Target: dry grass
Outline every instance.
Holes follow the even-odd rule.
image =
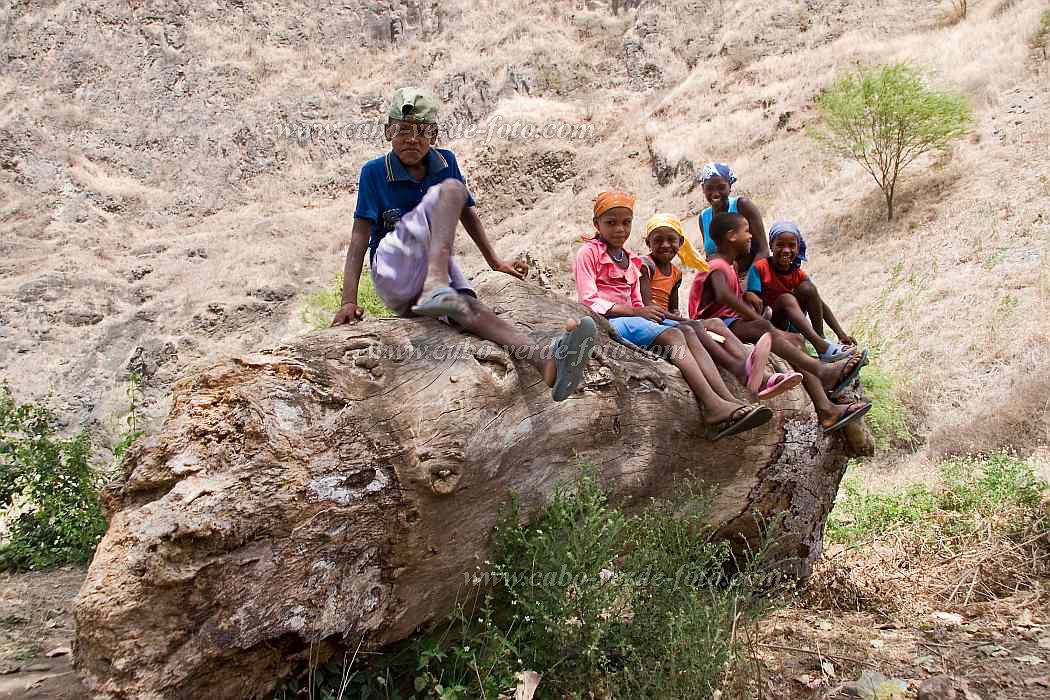
[[[829,547],[802,597],[805,605],[813,608],[871,612],[913,620],[939,610],[950,610],[1007,597],[1020,591],[1038,590],[1050,571],[1050,492],[1041,476],[1048,466],[1037,458],[1025,460],[1003,453],[979,460],[969,459],[950,461],[939,466],[943,481],[935,490],[915,483],[886,495],[877,474],[865,480],[881,489],[874,494],[851,477],[829,520],[828,536],[837,543]]]

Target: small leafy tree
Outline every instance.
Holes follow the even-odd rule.
[[[966,96],[930,90],[911,66],[898,64],[870,69],[841,78],[819,96],[816,102],[824,121],[823,127],[810,134],[836,154],[857,160],[871,175],[884,193],[889,220],[894,216],[894,197],[900,173],[922,154],[945,149],[950,141],[966,133],[974,118]]]
[[[89,463],[91,444],[86,432],[71,438],[58,437],[56,418],[47,408],[36,404],[18,404],[4,385],[0,384],[0,515],[4,525],[0,537],[0,569],[41,569],[69,562],[83,562],[89,560],[106,528],[106,521],[98,500],[99,477]]]

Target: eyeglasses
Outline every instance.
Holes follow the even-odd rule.
[[[391,139],[395,138],[400,138],[405,139],[410,138],[434,140],[437,136],[439,131],[437,124],[413,124],[396,123],[387,125],[387,137]]]

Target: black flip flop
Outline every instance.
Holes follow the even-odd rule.
[[[851,411],[849,410],[849,406],[846,407],[846,411],[842,417],[835,423],[831,426],[823,429],[823,434],[828,435],[840,429],[852,421],[862,417],[871,409],[873,404],[870,402],[864,402],[861,408]]]
[[[839,397],[853,382],[857,377],[862,369],[868,362],[868,350],[865,349],[856,363],[853,369],[844,376],[828,394],[829,398],[833,400]]]
[[[596,324],[589,316],[580,319],[576,328],[563,334],[553,346],[557,368],[556,380],[552,390],[553,401],[564,401],[577,389],[583,378],[584,370],[595,348]]]
[[[457,291],[450,287],[441,287],[433,290],[427,295],[419,300],[411,309],[414,315],[435,318],[449,317],[467,312],[467,306]]]
[[[765,406],[753,405],[748,412],[736,420],[730,419],[713,426],[711,432],[719,430],[711,436],[709,431],[708,439],[713,442],[722,438],[738,434],[755,428],[768,422],[773,416],[773,411]]]

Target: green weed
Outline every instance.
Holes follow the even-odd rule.
[[[911,444],[916,440],[911,428],[911,416],[899,396],[900,382],[875,363],[867,365],[861,374],[861,382],[865,395],[874,404],[865,418],[874,436],[877,450],[882,451]]]
[[[1031,463],[1006,452],[983,457],[969,457],[950,460],[940,466],[941,485],[936,490],[920,483],[896,494],[863,493],[856,478],[847,478],[827,523],[826,534],[828,541],[855,545],[898,528],[905,528],[913,534],[942,534],[950,537],[974,533],[984,523],[992,522],[1008,536],[1021,532],[1035,520],[1044,520],[1047,515],[1041,503],[1049,485],[1037,479]]]
[[[494,532],[493,558],[476,571],[467,597],[447,621],[350,669],[339,662],[287,682],[274,697],[279,700],[296,697],[493,699],[512,694],[520,674],[529,669],[543,674],[537,698],[712,697],[741,648],[739,628],[768,609],[769,602],[756,592],[765,588],[761,564],[768,559],[765,550],[755,553],[740,567],[725,542],[714,542],[704,521],[707,500],[690,496],[674,502],[654,501],[642,513],[628,514],[610,504],[596,480],[587,473],[556,491],[543,514],[524,527],[517,506],[506,508]]]
[[[335,314],[341,307],[343,283],[344,279],[342,274],[337,274],[330,286],[320,291],[306,294],[304,298],[301,318],[304,323],[316,329],[326,328],[330,325]],[[358,293],[358,302],[368,315],[377,318],[388,318],[396,315],[386,307],[376,293],[369,273],[366,269],[361,276]]]
[[[1047,49],[1050,44],[1050,8],[1042,12],[1040,19],[1040,25],[1032,39],[1032,44],[1033,48],[1041,49],[1045,58]]]

